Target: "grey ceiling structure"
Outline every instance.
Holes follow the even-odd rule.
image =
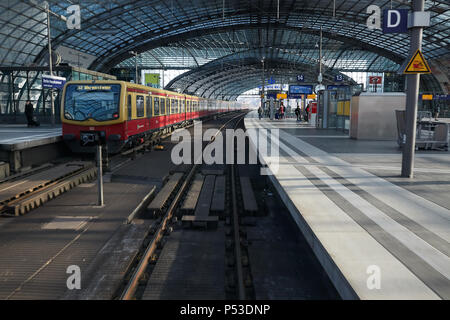
[[[316,77],[319,57],[317,45],[321,27],[323,31],[323,53],[326,79],[341,71],[396,71],[408,56],[409,34],[384,34],[378,30],[369,30],[366,25],[368,6],[374,4],[383,8],[410,8],[409,0],[279,0],[264,0],[80,0],[82,23],[80,30],[68,30],[64,22],[52,16],[52,38],[54,47],[65,46],[96,57],[89,69],[106,73],[116,67],[135,67],[129,51],[141,52],[140,68],[169,69],[191,69],[170,83],[169,87],[212,97],[225,97],[231,99],[261,83],[262,71],[261,58],[267,59],[265,74],[281,79],[302,72],[312,79]],[[33,65],[45,65],[47,46],[46,16],[42,9],[42,0],[2,0],[0,4],[0,65],[16,66]],[[425,9],[431,12],[431,26],[424,31],[423,53],[431,61],[436,61],[447,71],[444,61],[450,60],[450,4],[448,0],[426,0]],[[67,7],[78,2],[73,0],[60,1],[49,0],[51,11],[65,16]]]

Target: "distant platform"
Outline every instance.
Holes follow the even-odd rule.
[[[334,130],[319,130],[292,120],[258,120],[256,112],[251,112],[245,120],[246,128],[280,128],[279,150],[280,154],[278,171],[276,163],[277,158],[265,157],[265,161],[274,173],[270,177],[301,231],[305,236],[342,297],[348,299],[450,299],[450,198],[448,194],[450,187],[450,153],[442,151],[418,151],[416,155],[414,179],[401,178],[401,154],[396,141],[363,141],[350,139],[345,133]]]
[[[49,162],[66,153],[62,137],[62,131],[61,126],[49,127],[51,126],[45,126],[29,128],[25,125],[12,125],[0,124],[0,161],[9,163],[9,170],[14,173],[24,170],[33,166],[40,165]],[[5,175],[8,176],[9,172]]]
[[[29,128],[25,125],[4,125],[0,125],[0,150],[14,151],[26,149],[62,141],[62,131],[61,126],[54,127],[45,126]]]

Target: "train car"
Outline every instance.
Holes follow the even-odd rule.
[[[78,153],[93,152],[94,148],[88,146],[94,135],[100,135],[105,139],[108,153],[117,153],[123,150],[143,143],[148,139],[165,129],[172,130],[193,121],[214,115],[237,110],[240,106],[234,102],[209,100],[202,98],[125,82],[124,81],[70,81],[64,87],[61,104],[61,116],[64,140],[72,151]]]

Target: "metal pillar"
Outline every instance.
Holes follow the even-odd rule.
[[[27,100],[30,100],[31,98],[30,90],[29,75],[29,71],[27,71],[26,73],[26,77],[27,93]]]
[[[103,180],[103,168],[102,149],[102,145],[99,143],[97,146],[97,166],[98,170],[97,174],[98,184],[98,206],[100,206],[100,207],[104,205],[104,201]]]
[[[407,77],[406,117],[406,142],[403,148],[402,167],[401,177],[413,178],[414,158],[415,152],[416,130],[416,124],[418,101],[420,74],[408,74]],[[419,49],[420,51],[422,47],[423,27],[413,27],[411,30],[411,36],[410,57]],[[414,13],[424,11],[424,0],[413,0],[412,4]]]
[[[51,5],[47,4],[47,23],[48,39],[49,59],[49,64],[50,76],[53,76],[53,67],[52,54],[51,35],[50,14],[50,6]],[[50,89],[51,109],[51,125],[55,127],[55,110],[53,93],[53,89]]]
[[[322,27],[321,25],[320,32],[320,37],[319,54],[319,75],[318,80],[319,84],[321,84],[323,79],[322,72],[322,44],[323,34]]]
[[[135,56],[135,83],[137,84],[141,84],[139,83],[138,66],[138,56],[139,56],[138,52],[134,51],[129,51],[130,54]]]
[[[263,57],[262,62],[262,83],[261,100],[261,107],[263,111],[263,114],[265,111],[265,107],[264,103],[265,95],[265,62]]]
[[[303,95],[303,113],[301,114],[306,114],[306,101],[307,95],[305,95],[307,94]],[[302,122],[302,119],[301,120]]]
[[[138,56],[137,54],[135,60],[135,64],[136,80],[136,84],[140,84],[138,70]]]

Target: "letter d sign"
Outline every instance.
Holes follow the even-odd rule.
[[[404,33],[408,32],[408,9],[387,9],[383,11],[383,33]]]

